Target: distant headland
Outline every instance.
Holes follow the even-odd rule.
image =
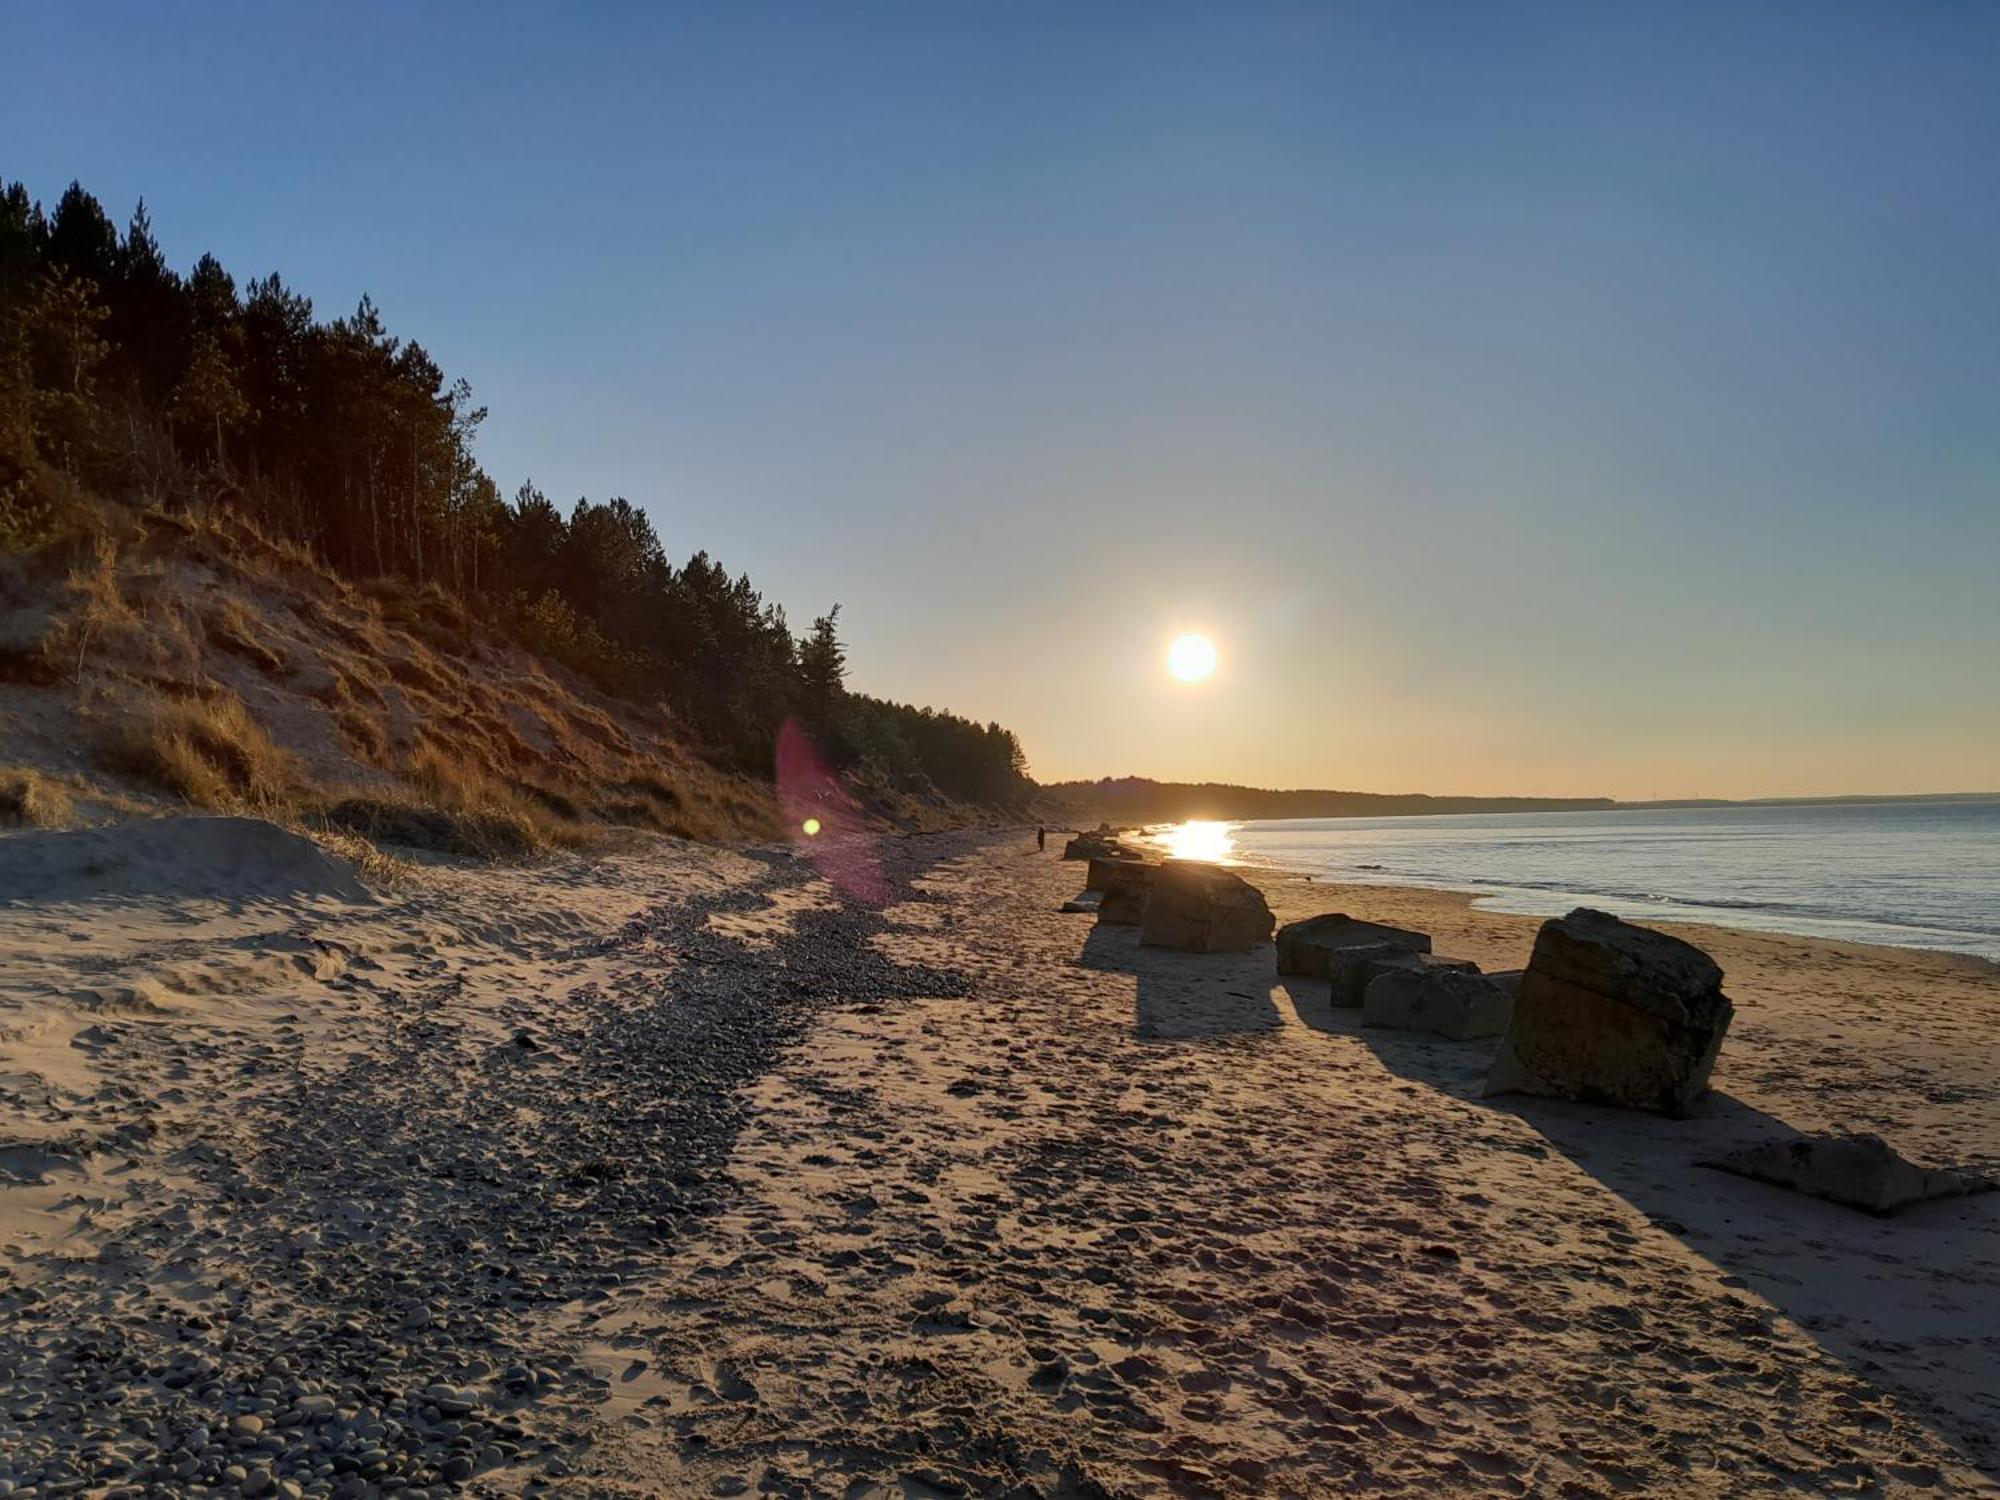
[[[1592,811],[1815,804],[1978,801],[2000,798],[2000,794],[1982,792],[1743,799],[1676,799],[1622,801],[1606,797],[1551,798],[1379,793],[1325,789],[1267,789],[1224,783],[1180,783],[1130,776],[1044,784],[1040,794],[1053,814],[1128,823],[1178,822],[1193,819],[1240,820]]]
[[[1172,783],[1137,777],[1056,783],[1044,786],[1043,795],[1058,806],[1117,822],[1147,823],[1207,819],[1232,820],[1516,812],[1601,810],[1617,806],[1613,799],[1600,797],[1570,798],[1496,797],[1374,793],[1320,789],[1267,789],[1220,783]]]

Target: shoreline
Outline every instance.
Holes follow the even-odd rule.
[[[1551,910],[1514,911],[1505,906],[1476,907],[1492,915],[1522,917],[1539,922],[1581,906],[1593,906],[1639,924],[1678,930],[1760,934],[1778,938],[1795,938],[1844,947],[1880,949],[1965,960],[1980,971],[2000,979],[2000,954],[1929,943],[1896,943],[1873,935],[1857,936],[1733,922],[1710,915],[1682,917],[1662,913],[1658,907],[1668,903],[1583,891],[1544,891],[1536,887],[1498,885],[1487,888],[1447,881],[1423,885],[1404,879],[1357,879],[1354,872],[1322,873],[1299,866],[1267,863],[1254,852],[1231,852],[1222,862],[1239,869],[1254,869],[1276,878],[1303,879],[1349,888],[1436,892],[1460,896],[1473,903],[1484,901],[1532,903],[1546,895]],[[1818,919],[1826,925],[1876,926],[1888,931],[1934,931],[2000,947],[2000,938],[1942,928],[1910,928],[1885,919],[1831,915]],[[1160,835],[1177,824],[1140,824],[1136,839],[1163,857],[1167,852]],[[1726,907],[1689,901],[1688,907],[1710,913],[1727,911]],[[1223,820],[1235,828],[1240,820]]]
[[[1806,942],[1836,952],[1878,953],[1931,960],[2000,981],[2000,959],[1958,949],[1907,945],[1802,932],[1786,928],[1751,927],[1716,921],[1626,915],[1625,921],[1669,931],[1703,947],[1747,937]],[[1578,906],[1588,906],[1605,898],[1579,893],[1571,903],[1557,912],[1522,912],[1478,903],[1500,896],[1499,892],[1447,885],[1429,886],[1390,881],[1341,880],[1276,865],[1259,864],[1249,860],[1232,860],[1228,868],[1281,882],[1302,881],[1323,890],[1384,891],[1416,897],[1441,896],[1461,901],[1472,915],[1529,922],[1537,926]]]

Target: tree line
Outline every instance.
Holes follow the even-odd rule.
[[[0,550],[24,550],[52,537],[79,497],[157,494],[163,473],[198,473],[266,530],[302,542],[343,575],[439,586],[614,693],[668,705],[696,745],[723,763],[769,772],[777,728],[790,716],[806,722],[836,764],[869,763],[902,782],[968,800],[1006,800],[1030,790],[1020,743],[1002,726],[849,693],[836,605],[795,639],[782,608],[700,550],[675,567],[645,512],[622,497],[562,507],[529,481],[506,496],[474,458],[474,439],[487,414],[463,379],[450,379],[420,343],[393,335],[367,296],[349,316],[321,321],[310,299],[273,273],[241,284],[210,254],[181,275],[166,261],[141,201],[122,235],[93,196],[73,182],[50,213],[18,183],[0,183]]]

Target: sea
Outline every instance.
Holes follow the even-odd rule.
[[[2000,797],[1977,800],[1864,802],[1437,816],[1282,820],[1182,825],[1159,833],[1161,843],[1195,857],[1287,868],[1347,882],[1433,887],[1477,893],[1479,906],[1507,912],[1553,915],[1586,904],[1632,919],[1695,922],[1975,955],[2000,962]]]

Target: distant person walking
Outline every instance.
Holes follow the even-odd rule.
[[[1045,852],[1046,848],[1046,826],[1038,826],[1037,833],[1037,838],[1038,852]]]

